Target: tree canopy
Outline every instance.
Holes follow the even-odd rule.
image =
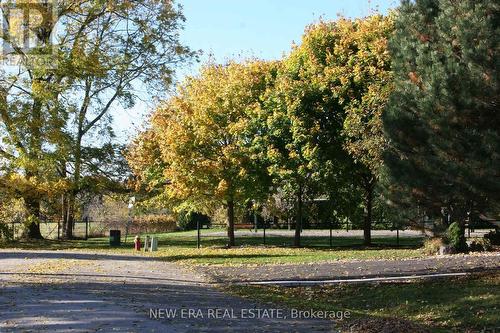
[[[275,65],[267,62],[254,61],[239,64],[232,62],[224,65],[208,64],[201,69],[199,76],[188,78],[178,89],[178,93],[160,106],[152,115],[151,136],[139,137],[139,140],[155,140],[163,169],[161,174],[156,174],[167,182],[166,190],[168,198],[179,201],[178,210],[209,211],[215,205],[223,204],[227,208],[229,245],[234,245],[234,206],[250,199],[257,199],[267,190],[265,168],[263,169],[253,147],[254,139],[251,122],[256,112],[260,107],[260,97],[266,89],[269,74]],[[132,165],[139,162],[143,155],[132,148],[129,160]],[[148,143],[135,142],[134,149],[139,149]]]
[[[295,245],[300,246],[304,202],[325,194],[338,206],[336,211],[350,211],[341,207],[354,198],[355,188],[363,186],[365,178],[369,178],[367,218],[368,242],[371,225],[371,207],[375,183],[385,142],[382,133],[380,116],[392,85],[387,41],[392,29],[392,18],[376,15],[368,18],[355,20],[343,19],[333,22],[320,22],[307,28],[300,45],[294,47],[289,55],[279,62],[248,61],[241,63],[231,62],[225,65],[208,64],[202,68],[198,76],[189,78],[180,86],[176,95],[165,102],[153,115],[151,128],[140,135],[132,147],[129,157],[132,167],[151,185],[165,182],[169,200],[179,200],[179,206],[202,211],[215,202],[222,202],[228,206],[229,229],[235,220],[231,208],[235,203],[268,198],[278,192],[295,201]],[[231,229],[229,230],[230,244],[234,243]]]
[[[342,203],[343,188],[356,181],[366,193],[365,207],[366,211],[365,242],[370,244],[371,214],[374,188],[382,162],[381,157],[386,144],[382,129],[381,115],[392,87],[392,75],[390,69],[390,58],[387,47],[388,40],[393,28],[393,18],[376,15],[364,19],[351,20],[343,18],[332,22],[322,22],[308,27],[299,46],[295,47],[289,56],[283,60],[274,90],[268,96],[268,150],[277,176],[281,183],[293,187],[297,197],[296,246],[300,244],[301,207],[304,190],[316,188],[316,194],[327,192],[332,200]],[[327,185],[320,188],[319,184]]]
[[[197,56],[178,41],[184,18],[179,7],[171,1],[147,0],[129,1],[73,0],[39,4],[36,9],[49,18],[36,25],[25,25],[37,42],[32,48],[18,47],[11,28],[0,31],[0,39],[9,47],[1,60],[16,59],[0,73],[0,194],[6,201],[24,204],[28,237],[41,237],[37,220],[60,215],[66,238],[72,238],[73,223],[78,217],[81,204],[89,193],[124,192],[133,172],[138,190],[146,190],[148,202],[186,213],[194,212],[211,214],[223,207],[226,212],[230,247],[235,244],[234,225],[239,215],[249,220],[250,211],[295,219],[295,246],[301,246],[301,230],[307,221],[307,211],[318,201],[327,202],[328,212],[322,215],[332,225],[338,220],[356,220],[356,227],[363,226],[365,245],[371,244],[371,228],[395,207],[439,218],[445,210],[456,221],[465,221],[473,213],[485,213],[498,209],[500,199],[499,156],[500,144],[498,108],[498,4],[487,0],[454,2],[431,0],[403,1],[400,7],[386,15],[374,14],[360,19],[339,18],[333,21],[319,21],[307,27],[300,42],[278,61],[249,60],[205,63],[196,75],[189,76],[170,91],[176,66]],[[159,98],[145,129],[134,138],[125,157],[112,129],[113,112],[129,108],[140,98]],[[21,17],[12,17],[5,23],[18,26]]]
[[[3,161],[2,172],[25,178],[24,184],[31,184],[27,190],[20,194],[24,199],[27,208],[36,219],[42,218],[41,203],[46,193],[38,191],[38,183],[65,182],[65,188],[57,195],[64,194],[62,207],[67,236],[71,238],[71,225],[76,213],[75,199],[80,192],[103,177],[117,179],[124,171],[119,147],[113,140],[114,134],[111,128],[111,109],[120,105],[125,108],[132,106],[137,96],[137,85],[143,83],[160,94],[171,82],[175,64],[190,58],[194,54],[178,42],[178,31],[184,18],[179,9],[170,1],[144,0],[128,1],[73,0],[46,2],[35,7],[45,19],[39,24],[26,25],[26,28],[35,39],[36,45],[28,49],[17,46],[9,26],[1,32],[0,40],[12,50],[3,55],[3,61],[15,59],[12,66],[6,66],[0,74],[0,155]],[[28,237],[41,238],[38,226],[34,222],[30,227]],[[14,21],[6,18],[5,23],[15,25]],[[87,176],[93,181],[85,181]]]

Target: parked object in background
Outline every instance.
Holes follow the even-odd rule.
[[[234,225],[235,230],[246,229],[250,231],[255,231],[255,224],[245,223],[239,223]]]

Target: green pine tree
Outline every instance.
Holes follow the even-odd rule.
[[[484,212],[500,202],[500,128],[498,79],[499,55],[499,1],[469,0],[460,1],[442,0],[418,0],[402,2],[396,24],[396,31],[390,43],[396,86],[384,115],[384,128],[392,146],[384,157],[387,170],[389,189],[398,194],[394,197],[402,204],[418,204],[436,215],[446,206],[451,215],[451,221],[464,221],[467,212],[473,209]]]

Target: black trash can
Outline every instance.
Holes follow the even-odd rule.
[[[110,246],[120,246],[121,244],[121,231],[119,230],[110,230],[109,234],[109,238]]]

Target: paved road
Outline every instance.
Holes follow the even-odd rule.
[[[272,265],[227,267],[213,266],[200,267],[199,269],[214,282],[221,283],[260,281],[324,280],[343,279],[354,279],[393,276],[400,276],[443,273],[470,272],[488,270],[500,270],[500,253],[487,253],[464,255],[435,256],[426,258],[398,260],[371,260],[341,261],[317,263],[301,264]]]
[[[335,322],[306,319],[292,319],[290,309],[273,310],[271,305],[257,304],[247,300],[225,294],[207,281],[227,283],[233,281],[301,279],[330,279],[335,278],[468,271],[500,268],[500,254],[460,255],[396,261],[384,260],[343,261],[300,265],[292,265],[224,267],[198,267],[196,272],[172,263],[141,255],[124,255],[61,251],[28,251],[0,250],[0,332],[265,332],[335,332]],[[262,318],[250,320],[251,312],[257,314],[259,308]],[[170,318],[163,311],[176,311]]]
[[[201,275],[172,263],[158,261],[153,258],[133,255],[114,255],[61,251],[20,251],[0,250],[0,332],[286,332],[334,332],[334,323],[325,320],[291,319],[289,309],[270,310],[270,305],[257,304],[244,299],[227,295],[205,282],[205,278]],[[169,319],[164,311],[177,311]],[[261,319],[245,319],[258,314],[259,308]]]

